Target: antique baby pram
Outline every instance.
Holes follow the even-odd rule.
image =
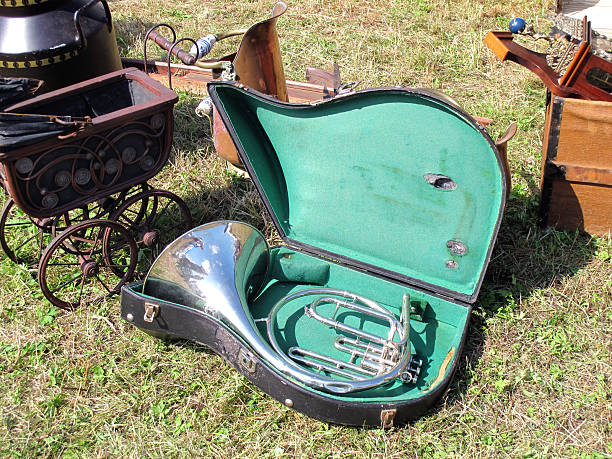
[[[192,226],[191,215],[184,201],[171,192],[152,188],[145,182],[158,173],[168,160],[173,134],[173,106],[179,98],[175,93],[134,68],[118,71],[42,95],[7,108],[0,121],[3,128],[0,138],[0,181],[8,196],[0,215],[0,245],[10,260],[37,268],[37,278],[44,296],[59,308],[71,309],[117,292],[124,283],[138,276],[156,256],[160,248]]]

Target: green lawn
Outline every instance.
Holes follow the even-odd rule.
[[[461,365],[449,391],[429,413],[407,426],[387,430],[350,428],[317,422],[277,403],[247,381],[227,363],[204,348],[185,342],[165,343],[130,326],[119,317],[119,297],[70,313],[53,308],[43,297],[32,271],[3,257],[0,261],[0,454],[4,456],[181,456],[302,457],[562,456],[608,457],[612,452],[611,420],[612,376],[612,239],[538,227],[538,184],[543,132],[545,88],[535,76],[515,63],[501,64],[482,42],[488,30],[504,30],[510,19],[519,14],[546,32],[553,1],[344,0],[340,2],[292,1],[278,26],[287,78],[303,81],[306,66],[330,69],[338,61],[344,81],[361,80],[361,88],[389,85],[436,88],[454,97],[469,113],[495,119],[489,130],[493,139],[501,135],[512,120],[520,127],[508,150],[513,185],[494,253],[471,322]],[[219,219],[238,219],[257,225],[272,242],[279,239],[252,185],[227,169],[215,155],[209,126],[193,113],[200,97],[183,92],[175,111],[176,132],[170,163],[151,183],[177,193],[189,204],[197,224]],[[142,39],[149,26],[162,21],[174,25],[179,36],[197,37],[215,31],[247,26],[269,15],[273,1],[110,1],[122,56],[142,57]],[[234,49],[238,40],[220,42],[215,55]],[[161,58],[163,54],[150,44],[149,53]]]

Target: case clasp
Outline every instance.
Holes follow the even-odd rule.
[[[151,323],[153,320],[157,315],[159,311],[159,305],[147,302],[144,306],[144,311],[145,309],[143,320],[146,322]]]
[[[394,422],[394,418],[397,412],[397,409],[389,409],[385,410],[381,410],[380,419],[381,417],[381,426],[384,428],[390,428],[392,427]]]
[[[248,351],[244,349],[240,349],[238,359],[240,364],[244,369],[250,373],[254,373],[256,369],[257,363],[253,354]]]

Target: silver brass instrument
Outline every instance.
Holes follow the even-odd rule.
[[[334,329],[355,337],[340,336],[333,341],[336,348],[350,355],[350,359],[345,361],[299,347],[290,347],[287,353],[292,360],[312,368],[318,373],[323,372],[340,376],[353,381],[367,381],[375,378],[380,379],[379,385],[398,378],[403,382],[415,382],[420,371],[421,362],[414,359],[410,352],[409,329],[410,296],[404,293],[402,304],[402,312],[399,320],[391,312],[372,300],[350,292],[327,288],[318,288],[299,291],[289,295],[279,301],[270,312],[267,321],[268,339],[277,352],[284,353],[275,336],[278,310],[291,301],[306,296],[316,296],[312,302],[304,307],[306,315]],[[357,311],[364,316],[369,316],[388,323],[388,333],[386,338],[346,324],[335,319],[341,308]],[[335,306],[334,311],[329,318],[321,315],[317,310],[320,306],[331,303]],[[395,366],[402,369],[398,376],[395,372]]]
[[[188,306],[207,314],[235,333],[256,354],[273,369],[307,386],[333,394],[342,394],[372,388],[398,379],[405,382],[414,382],[420,365],[411,358],[409,336],[409,300],[405,295],[400,319],[375,302],[348,292],[324,288],[299,291],[280,300],[272,309],[266,321],[270,343],[261,335],[249,310],[249,301],[256,297],[268,281],[268,271],[270,263],[270,252],[264,237],[257,229],[245,223],[234,221],[220,221],[202,225],[189,231],[166,247],[153,264],[144,282],[143,292],[156,298]],[[309,355],[309,351],[298,348],[289,349],[290,356],[283,351],[274,336],[277,314],[280,308],[293,300],[308,295],[319,295],[306,309],[307,314],[346,334],[353,334],[354,338],[342,337],[335,345],[346,348],[352,356],[347,363],[318,354]],[[390,327],[387,337],[378,337],[335,320],[319,315],[316,309],[327,302],[387,321]]]

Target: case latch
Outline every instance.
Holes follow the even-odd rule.
[[[254,355],[245,349],[240,349],[238,359],[240,364],[244,369],[250,373],[255,373],[257,363],[255,359]]]
[[[389,409],[385,410],[382,410],[380,415],[381,421],[381,426],[384,428],[390,428],[392,427],[394,422],[394,418],[397,412],[397,409]]]
[[[144,305],[144,311],[145,309],[143,320],[146,322],[151,323],[153,320],[157,315],[159,311],[159,305],[151,303],[146,302]]]

